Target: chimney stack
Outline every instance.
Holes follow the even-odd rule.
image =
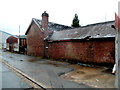
[[[42,27],[46,32],[48,29],[48,16],[49,18],[48,12],[47,14],[45,10],[43,14],[42,12]]]

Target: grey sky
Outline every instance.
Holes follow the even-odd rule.
[[[82,26],[85,25],[100,22],[114,20],[114,13],[117,12],[117,5],[119,0],[1,0],[0,3],[0,30],[2,30],[12,34],[19,34],[19,26],[19,24],[21,28],[21,32],[20,34],[24,34],[26,31],[30,23],[32,18],[36,18],[41,19],[41,14],[45,11],[47,11],[49,14],[49,21],[70,26],[75,13],[77,13],[80,20],[80,23]]]

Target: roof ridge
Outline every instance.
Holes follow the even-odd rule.
[[[61,24],[53,22],[49,22],[47,23],[51,23],[63,26],[71,27],[72,28],[71,26]],[[42,21],[42,20],[35,18],[31,18],[37,20]]]
[[[9,35],[16,37],[17,37],[17,36],[4,31],[0,30],[0,32],[2,32]]]
[[[9,33],[2,30],[0,30],[0,32],[7,33],[5,34],[13,35]]]
[[[115,36],[115,30],[110,26],[115,22],[113,21],[106,21],[108,22],[103,22],[98,24],[98,23],[91,26],[92,27],[87,27],[83,28],[81,27],[67,30],[59,31],[55,31],[57,32],[53,33],[52,38],[51,36],[50,40],[55,41],[64,40],[79,39],[84,39],[88,40],[94,38],[114,38]],[[102,25],[99,25],[100,24]]]
[[[83,26],[80,27],[82,28],[83,27],[92,26],[100,24],[105,24],[115,22],[115,20],[113,20],[109,21],[101,22],[90,24]]]

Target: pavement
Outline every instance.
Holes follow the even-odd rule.
[[[2,78],[0,78],[1,83],[0,81],[0,87],[1,89],[10,88],[32,88],[29,84],[22,80],[22,78],[21,78],[9,69],[8,70],[8,66],[7,68],[4,64],[0,63],[0,68],[1,66],[0,70],[0,74]]]
[[[1,58],[11,65],[13,66],[27,75],[32,78],[36,81],[41,83],[42,85],[53,88],[91,88],[91,87],[81,83],[77,83],[69,80],[65,80],[64,78],[60,77],[62,75],[69,72],[73,71],[75,69],[72,67],[70,67],[69,63],[64,63],[56,61],[44,59],[42,59],[39,57],[35,57],[19,54],[7,52],[3,52],[1,53],[0,53],[2,56]]]

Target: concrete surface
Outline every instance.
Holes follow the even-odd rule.
[[[67,73],[61,76],[62,77],[66,79],[67,80],[73,81],[78,83],[82,83],[86,85],[98,88],[115,88],[115,75],[111,74],[112,70],[105,67],[88,67],[77,65],[72,65],[75,69],[73,72]]]
[[[34,57],[18,54],[6,52],[3,52],[2,56],[3,60],[5,60],[10,64],[23,72],[28,75],[32,78],[33,78],[37,81],[41,82],[41,83],[54,88],[90,88],[90,87],[81,83],[77,83],[72,81],[66,80],[60,77],[60,75],[64,74],[65,73],[69,73],[67,72],[73,71],[74,68],[70,67],[68,63],[65,63],[54,61],[49,60],[45,59],[41,59],[38,57]]]

